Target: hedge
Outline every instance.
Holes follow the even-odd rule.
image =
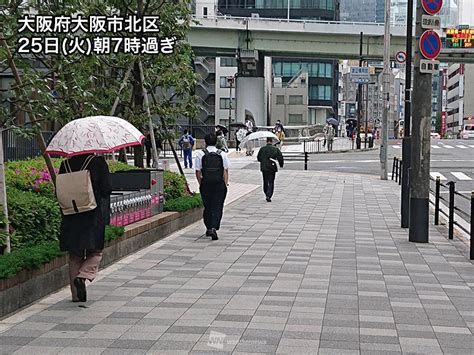
[[[3,255],[0,258],[0,279],[8,278],[13,276],[25,269],[36,269],[60,256],[65,255],[65,252],[60,251],[58,242],[54,240],[40,242],[36,245],[24,247],[14,250],[9,254]],[[105,240],[112,240],[124,235],[124,227],[106,226],[105,236]]]
[[[174,199],[166,201],[164,205],[164,211],[171,211],[184,212],[191,209],[203,206],[201,195],[197,193],[191,196],[184,196]]]

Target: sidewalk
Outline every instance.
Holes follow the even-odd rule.
[[[429,354],[468,354],[474,352],[474,266],[462,253],[463,243],[449,241],[432,226],[429,245],[408,243],[408,231],[399,228],[399,190],[392,181],[380,181],[377,177],[309,171],[282,171],[278,173],[273,203],[266,203],[260,187],[261,174],[257,171],[233,169],[231,175],[235,201],[226,207],[219,241],[212,242],[203,236],[204,228],[200,221],[100,272],[101,277],[88,288],[88,302],[82,307],[70,302],[65,289],[0,322],[0,352],[26,354],[202,354],[206,353],[373,354],[424,353]]]

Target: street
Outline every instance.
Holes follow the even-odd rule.
[[[434,180],[439,175],[443,184],[453,180],[456,184],[456,190],[469,197],[472,190],[474,190],[474,140],[440,140],[436,139],[431,141],[431,176]],[[373,151],[339,153],[315,154],[311,155],[308,167],[309,170],[321,171],[327,171],[374,175],[380,175],[379,150],[371,150]],[[391,176],[391,171],[394,157],[402,158],[401,140],[394,140],[389,142],[389,179]],[[456,204],[457,207],[469,213],[470,209],[469,201],[456,197]],[[299,170],[303,168],[303,162],[286,162],[284,169]],[[258,163],[254,162],[245,167],[248,169],[258,169]],[[442,188],[441,191],[442,196],[447,199],[448,194],[448,190]],[[434,182],[431,187],[434,189]]]

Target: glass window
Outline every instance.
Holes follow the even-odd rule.
[[[290,95],[289,98],[289,104],[292,105],[302,105],[303,103],[303,96],[301,95]]]
[[[280,105],[285,103],[285,96],[283,95],[277,95],[276,100],[276,104]]]
[[[280,62],[275,62],[277,63],[273,63],[273,72],[275,76],[282,76],[282,63]]]
[[[291,63],[283,63],[283,76],[292,76],[292,68]]]
[[[311,86],[309,91],[310,99],[313,100],[331,100],[332,98],[332,87],[328,85],[314,85],[316,86]]]
[[[230,103],[231,105],[230,98],[220,98],[220,102],[219,105],[220,109],[229,109],[231,108]],[[233,98],[232,101],[232,107],[235,107],[235,98]]]
[[[220,61],[220,65],[224,67],[237,67],[237,59],[233,57],[221,57]]]
[[[291,124],[302,124],[303,122],[303,115],[301,114],[289,114],[289,118],[288,122]]]
[[[230,86],[230,82],[228,81],[226,76],[221,76],[220,79],[220,88],[229,88]]]

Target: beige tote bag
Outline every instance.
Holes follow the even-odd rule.
[[[90,176],[90,172],[87,168],[94,156],[89,156],[84,163],[80,170],[75,172],[72,171],[68,159],[64,163],[66,173],[58,174],[56,180],[56,193],[60,207],[64,215],[70,215],[94,210],[97,206],[93,190]]]

